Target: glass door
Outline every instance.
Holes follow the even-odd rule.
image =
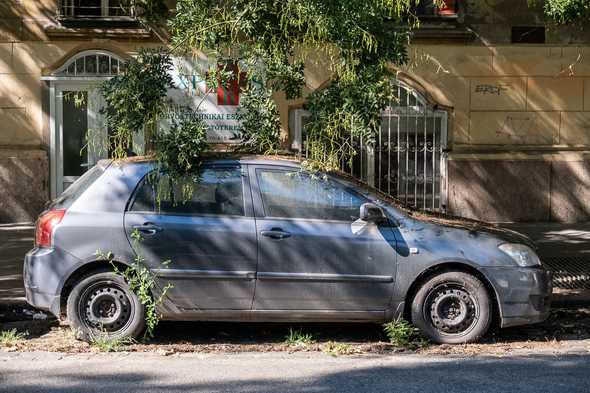
[[[59,151],[57,155],[57,190],[58,195],[101,159],[108,157],[108,133],[101,110],[105,104],[96,85],[78,85],[76,86],[66,86],[59,88],[56,95],[57,103],[57,124],[58,140],[57,147]]]

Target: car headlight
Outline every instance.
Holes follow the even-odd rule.
[[[499,249],[511,257],[519,266],[524,267],[529,267],[540,266],[541,262],[539,258],[535,252],[529,247],[523,244],[504,243],[498,246]]]

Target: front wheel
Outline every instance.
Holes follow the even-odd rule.
[[[137,338],[145,328],[145,309],[137,297],[131,290],[123,278],[113,272],[96,272],[84,278],[75,285],[67,300],[67,318],[78,339],[89,341],[98,336],[106,336],[113,339],[126,338]]]
[[[467,272],[452,271],[439,274],[427,280],[419,289],[414,297],[411,309],[412,323],[435,343],[454,344],[476,342],[487,332],[491,324],[492,316],[492,305],[490,296],[482,281]]]

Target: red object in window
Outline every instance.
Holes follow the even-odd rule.
[[[457,14],[457,1],[455,0],[444,0],[442,1],[443,5],[439,6],[438,9],[438,14],[442,16],[452,16]]]
[[[36,229],[35,242],[37,247],[52,247],[52,237],[54,228],[61,222],[65,214],[66,210],[62,209],[57,210],[52,210],[40,216],[37,222]]]
[[[241,87],[242,87],[246,77],[245,73],[241,73],[238,77],[238,66],[235,64],[219,64],[217,69],[221,70],[230,71],[234,74],[234,78],[225,85],[222,85],[220,80],[217,89],[217,105],[224,106],[235,106],[239,105],[239,95]]]

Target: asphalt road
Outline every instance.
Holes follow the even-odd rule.
[[[203,355],[195,354],[173,355],[167,357],[155,354],[98,354],[68,355],[56,353],[12,353],[0,352],[0,392],[23,393],[58,392],[62,393],[111,392],[149,393],[154,392],[301,392],[418,392],[422,393],[457,392],[569,392],[590,392],[590,354],[587,348],[581,348],[577,351],[564,353],[522,353],[505,357],[470,357],[466,358],[411,355],[360,357],[345,356],[334,358],[321,353],[212,354]]]

